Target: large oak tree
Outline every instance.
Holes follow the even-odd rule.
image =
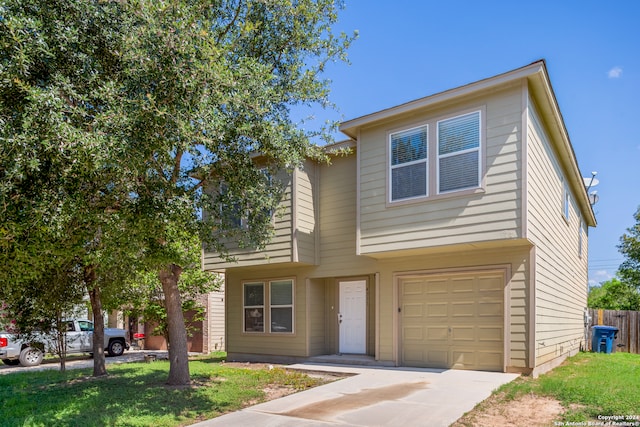
[[[0,9],[0,210],[5,225],[0,229],[1,255],[18,272],[21,265],[37,266],[25,274],[37,276],[49,259],[80,257],[95,316],[99,316],[102,292],[109,287],[110,270],[121,271],[125,260],[142,269],[155,269],[162,284],[168,317],[170,384],[189,384],[186,340],[178,283],[184,266],[178,232],[198,235],[212,249],[226,255],[226,242],[262,246],[271,234],[270,215],[277,204],[282,186],[273,178],[279,170],[295,168],[305,157],[320,155],[312,139],[329,135],[326,129],[305,130],[292,117],[292,107],[329,106],[329,82],[320,77],[328,62],[343,59],[352,37],[332,32],[341,5],[331,0],[106,1],[68,0],[1,0]],[[234,214],[244,215],[243,227],[237,227]],[[255,167],[255,153],[261,154],[261,171]],[[62,238],[46,240],[52,232]]]

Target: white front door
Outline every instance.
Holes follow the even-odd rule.
[[[339,312],[338,316],[339,326],[339,352],[353,354],[366,354],[366,281],[361,280],[359,281],[349,281],[339,282]]]

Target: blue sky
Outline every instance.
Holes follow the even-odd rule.
[[[349,50],[350,65],[338,63],[329,67],[326,76],[332,80],[331,99],[339,108],[339,113],[329,114],[315,111],[317,119],[347,120],[521,67],[540,59],[546,60],[551,81],[583,175],[589,176],[597,170],[600,183],[596,188],[600,199],[594,208],[599,226],[589,229],[589,279],[591,284],[597,284],[612,277],[623,259],[616,247],[622,234],[634,224],[633,215],[640,204],[640,134],[632,125],[640,121],[640,2],[632,0],[610,2],[585,0],[579,1],[412,1],[404,0],[386,1],[348,0],[336,28],[350,33],[358,29],[359,37]]]

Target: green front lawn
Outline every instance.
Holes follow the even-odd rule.
[[[640,416],[640,355],[625,353],[604,354],[600,353],[580,353],[552,371],[535,379],[527,377],[522,377],[500,388],[495,394],[502,394],[501,399],[509,401],[527,394],[550,397],[559,401],[566,410],[562,419],[557,421],[572,422],[601,422],[605,417],[612,416],[623,417],[617,422],[640,422],[635,416]]]
[[[190,361],[192,387],[180,388],[165,386],[169,365],[167,361],[158,361],[151,363],[132,363],[108,366],[109,376],[102,378],[92,378],[90,369],[68,370],[65,374],[58,371],[24,372],[0,375],[0,426],[181,426],[216,417],[226,412],[233,411],[265,399],[264,389],[269,385],[284,386],[303,389],[317,385],[320,380],[279,368],[271,369],[256,369],[229,367],[220,362],[225,354]]]

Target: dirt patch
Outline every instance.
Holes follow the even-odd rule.
[[[247,402],[249,406],[262,402],[276,399],[301,391],[293,386],[272,384],[262,389],[265,394],[264,399]],[[278,368],[281,369],[287,369],[287,365],[252,362],[223,362],[220,364],[229,367],[262,370],[264,369],[269,370]],[[309,371],[297,370],[295,371],[320,380],[318,386],[333,381],[350,376],[350,374],[339,373],[319,371]]]
[[[451,427],[500,427],[523,426],[553,426],[554,422],[560,420],[561,416],[565,411],[564,407],[555,399],[533,395],[526,395],[514,400],[506,401],[498,394],[486,400],[476,408],[455,422]]]
[[[237,362],[221,361],[220,364],[226,367],[240,368],[255,369],[272,369],[276,367],[283,368],[287,365],[271,364],[267,363],[247,362]]]
[[[222,361],[221,365],[235,368],[258,369],[274,369],[278,368],[301,373],[311,377],[320,379],[324,382],[328,382],[347,377],[352,376],[353,374],[337,372],[328,372],[317,370],[297,370],[289,369],[287,365],[252,362],[226,362]]]

